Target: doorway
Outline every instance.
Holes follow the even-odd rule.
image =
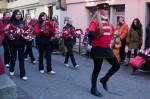
[[[53,6],[49,6],[51,7],[48,7],[48,14],[50,21],[52,19],[53,15]]]

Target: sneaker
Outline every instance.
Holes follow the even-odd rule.
[[[124,63],[125,66],[128,66],[129,64],[130,59],[126,59]]]
[[[78,65],[73,66],[76,68],[80,66]]]
[[[41,72],[43,75],[44,71],[45,70],[40,70],[40,74]]]
[[[36,64],[36,61],[31,62],[34,64]]]
[[[11,65],[7,64],[5,66],[6,68],[10,68],[8,67]]]
[[[10,72],[10,75],[13,76],[14,74],[14,72]]]
[[[67,67],[69,67],[69,64],[63,64]]]
[[[25,76],[21,78],[24,80],[26,80],[29,79]]]
[[[27,58],[23,59],[26,61],[29,59]]]
[[[47,72],[53,75],[56,73],[53,71],[49,71],[51,72]]]

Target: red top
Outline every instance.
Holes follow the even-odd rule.
[[[0,46],[2,44],[4,37],[4,30],[2,22],[0,20]]]
[[[112,25],[111,26],[111,27],[109,25],[107,21],[103,21],[102,19],[102,23],[104,32],[100,37],[98,37],[98,33],[97,28],[98,28],[98,24],[95,18],[90,24],[89,29],[89,31],[94,31],[95,35],[95,37],[92,41],[92,46],[103,47],[110,47],[110,43],[112,38],[114,34],[114,29]],[[113,28],[112,29],[112,33],[111,33],[110,28]]]
[[[3,34],[4,34],[4,26],[1,20],[0,23],[0,35]]]
[[[39,25],[37,23],[34,28],[36,35],[40,35],[41,34],[41,30]]]

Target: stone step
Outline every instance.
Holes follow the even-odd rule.
[[[4,75],[0,75],[0,99],[17,99],[16,85],[15,84],[5,73]]]

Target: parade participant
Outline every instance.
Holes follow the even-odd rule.
[[[117,72],[119,70],[120,66],[119,61],[118,63],[117,59],[113,53],[112,49],[110,47],[110,42],[114,34],[114,29],[112,25],[110,24],[108,14],[109,16],[109,9],[110,7],[108,3],[97,4],[97,10],[95,14],[91,20],[89,27],[89,32],[88,37],[92,39],[92,44],[91,42],[92,47],[91,51],[91,55],[93,59],[94,63],[94,69],[92,74],[91,85],[92,83],[91,89],[91,93],[96,96],[101,97],[102,97],[102,94],[98,92],[97,87],[97,78],[100,72],[104,57],[112,66],[110,69],[103,78],[100,79],[100,82],[105,90],[108,91],[107,83],[111,76]]]
[[[64,39],[62,37],[62,48],[63,50],[62,55],[65,56],[67,52],[67,49],[64,43]],[[68,17],[65,17],[64,20],[64,26],[66,26],[68,22],[67,19],[68,21]]]
[[[25,60],[28,60],[27,55],[28,57],[28,53],[33,64],[37,63],[36,62],[32,51],[32,46],[33,40],[29,41],[26,40],[26,45],[25,56]],[[26,14],[25,16],[25,20],[24,20],[26,25],[31,25],[30,22],[32,21],[31,16],[30,14]]]
[[[4,37],[4,30],[2,21],[0,19],[0,45],[1,47]]]
[[[59,24],[56,17],[53,17],[52,20],[52,22],[55,28],[55,34],[52,38],[51,36],[51,52],[56,53],[60,53],[58,52],[59,50]]]
[[[3,41],[4,55],[4,59],[5,67],[8,68],[10,64],[10,51],[8,43],[8,39],[7,36],[5,36]],[[5,28],[6,24],[7,25],[10,18],[10,12],[4,12],[2,20],[2,22]]]
[[[23,80],[27,80],[27,79],[24,66],[24,53],[23,55],[24,51],[25,43],[25,38],[24,40],[21,36],[22,32],[21,29],[24,25],[26,23],[24,23],[22,15],[20,11],[18,10],[14,10],[12,14],[12,18],[11,16],[9,23],[5,28],[5,34],[8,38],[10,40],[8,40],[10,51],[11,56],[10,65],[10,75],[13,76],[14,74],[14,69],[16,61],[17,55],[17,50],[18,52],[19,63],[20,71],[20,76]]]
[[[125,18],[122,16],[120,16],[119,21],[119,23],[116,27],[120,28],[121,32],[120,36],[119,37],[121,41],[120,54],[120,63],[123,64],[124,64],[125,58],[125,53],[126,39],[128,31],[128,26],[125,22]]]
[[[2,21],[0,19],[0,45],[1,47],[4,37],[4,30]],[[4,67],[3,62],[0,54],[0,75],[4,74]]]
[[[66,26],[63,27],[63,31],[62,34],[64,41],[65,46],[67,47],[67,51],[64,63],[64,65],[68,67],[69,66],[68,62],[69,56],[71,59],[72,63],[74,67],[79,67],[79,64],[78,66],[75,60],[74,55],[72,50],[74,45],[75,45],[76,41],[76,38],[74,34],[75,30],[75,26],[74,28],[72,24],[72,19],[70,18],[68,18]]]
[[[47,73],[54,74],[56,73],[52,70],[51,63],[51,47],[50,40],[51,36],[55,35],[54,34],[54,30],[52,26],[52,23],[46,19],[48,19],[46,12],[45,14],[45,12],[41,12],[39,16],[36,24],[34,30],[35,28],[36,37],[35,42],[36,40],[36,44],[39,52],[39,69],[40,73],[44,73],[44,69],[43,58],[44,52],[46,56],[47,65],[46,63],[47,67]]]

